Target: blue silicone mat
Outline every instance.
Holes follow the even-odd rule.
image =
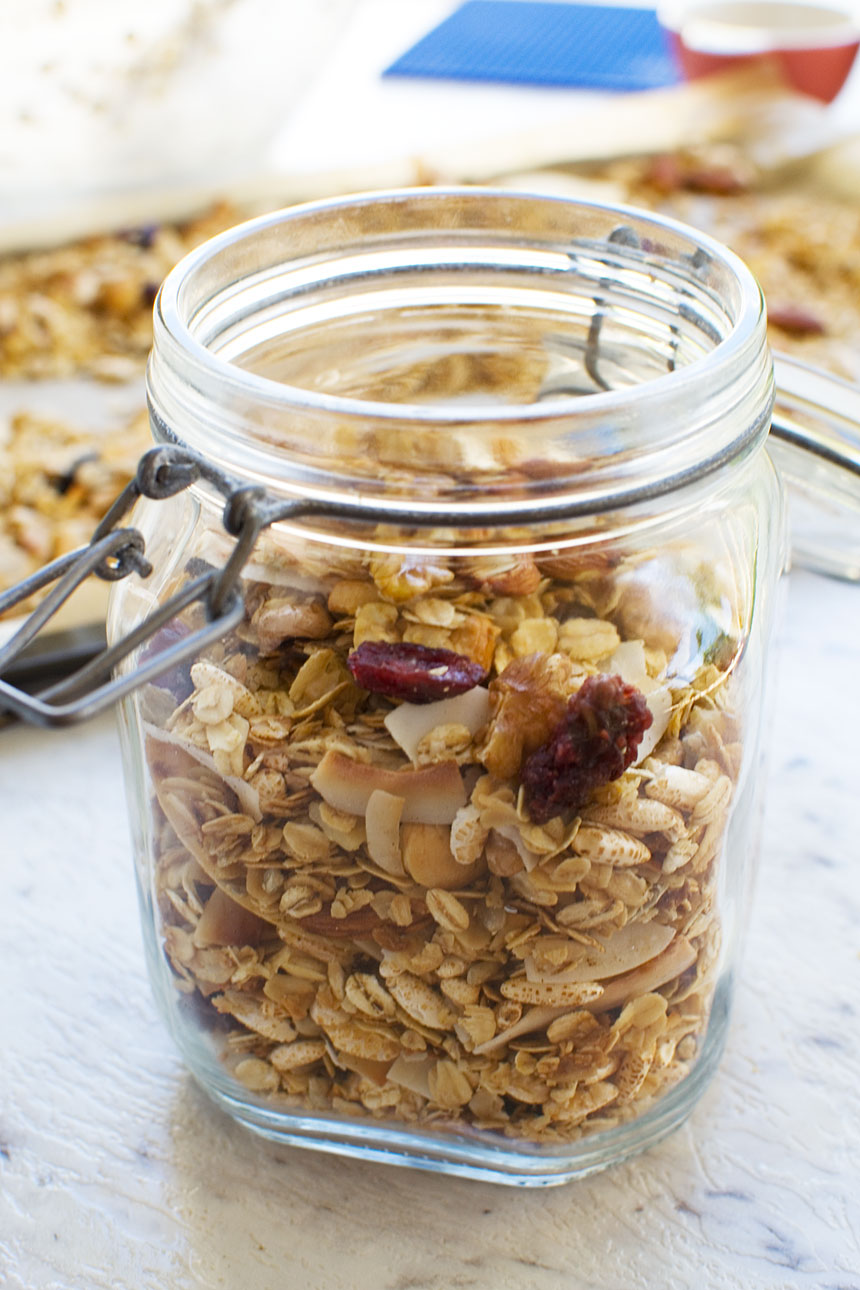
[[[388,75],[616,90],[645,90],[676,84],[679,76],[654,10],[601,4],[549,3],[544,0],[469,0],[396,60],[383,74]]]

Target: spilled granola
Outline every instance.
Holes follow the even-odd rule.
[[[436,558],[446,577],[415,587],[409,557],[341,551],[313,585],[281,537],[267,536],[245,587],[246,619],[231,637],[145,695],[146,752],[154,793],[155,889],[163,947],[178,992],[196,999],[195,1014],[232,1077],[271,1106],[556,1143],[638,1116],[694,1067],[706,1033],[720,954],[718,867],[741,764],[734,695],[742,629],[689,657],[677,625],[644,604],[646,552],[596,563],[553,552],[511,558],[511,574],[529,565],[529,591],[507,590],[497,562]],[[527,759],[559,737],[570,701],[585,687],[637,708],[624,761],[555,808],[530,813],[522,776]],[[408,659],[460,657],[469,688],[416,703],[380,683],[379,663]],[[368,642],[376,642],[372,688],[350,659]],[[268,559],[278,575],[262,581]]]

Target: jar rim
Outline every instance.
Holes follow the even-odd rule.
[[[549,500],[582,514],[674,492],[762,446],[769,427],[774,386],[762,294],[751,272],[732,251],[687,225],[628,207],[475,186],[388,190],[327,199],[260,216],[219,235],[192,252],[168,276],[157,299],[147,389],[156,440],[177,441],[249,479],[305,496],[356,498],[365,506],[430,495],[434,515],[466,503],[482,514],[499,503],[526,511]],[[386,387],[392,372],[395,385],[389,402],[316,387],[326,380],[353,382],[363,395]],[[443,397],[409,402],[413,374],[442,380]],[[450,354],[466,355],[466,375],[445,367]],[[490,370],[473,377],[471,359],[491,355]],[[287,381],[309,367],[308,387]],[[264,373],[267,361],[276,365],[277,380]],[[339,339],[326,351],[333,321]]]
[[[578,207],[630,219],[693,239],[707,256],[729,268],[740,289],[741,301],[738,316],[728,335],[706,354],[685,365],[636,387],[637,394],[658,396],[668,383],[675,389],[699,381],[705,371],[716,372],[732,365],[748,344],[764,311],[763,295],[750,269],[731,249],[706,234],[673,218],[653,215],[634,206],[516,192],[498,187],[437,186],[422,188],[389,189],[314,200],[253,217],[209,239],[183,257],[162,282],[155,304],[155,317],[202,376],[224,380],[264,399],[350,418],[417,422],[431,424],[547,422],[582,412],[583,396],[560,397],[545,403],[506,406],[471,404],[466,417],[461,407],[401,402],[385,402],[326,393],[267,377],[220,358],[195,337],[179,303],[183,288],[191,276],[221,251],[271,229],[362,204],[379,205],[405,199],[412,201],[479,196],[483,199],[500,198]],[[630,389],[599,391],[587,396],[589,409],[608,413],[630,401]]]

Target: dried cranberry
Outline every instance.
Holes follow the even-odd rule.
[[[189,636],[192,629],[179,619],[172,619],[155,632],[151,638],[143,645],[140,656],[140,663],[147,662]],[[194,687],[190,674],[191,661],[170,668],[156,677],[155,684],[171,693],[180,704],[193,693]]]
[[[767,308],[768,322],[790,335],[801,336],[824,335],[827,327],[817,313],[804,305],[789,302],[775,303],[769,302]]]
[[[347,659],[349,668],[357,683],[367,690],[393,698],[421,704],[461,694],[472,688],[486,677],[485,669],[474,661],[453,651],[404,642],[364,641]]]
[[[615,675],[596,675],[588,678],[577,693],[569,699],[565,716],[547,740],[527,758],[520,774],[531,819],[542,823],[568,809],[580,807],[594,789],[619,777],[634,761],[643,734],[652,725],[652,715],[641,692]]]

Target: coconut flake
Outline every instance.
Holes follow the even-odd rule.
[[[647,705],[652,715],[652,724],[644,733],[638,749],[634,765],[638,765],[653,752],[665,733],[672,714],[672,696],[667,686],[656,685],[650,691],[646,691],[644,686],[640,686],[645,696]]]
[[[696,949],[685,936],[675,935],[667,948],[648,962],[607,982],[600,997],[593,1002],[578,1005],[596,1013],[613,1010],[625,1004],[630,998],[651,992],[675,978],[688,969],[696,960]],[[502,1047],[510,1040],[544,1028],[557,1018],[577,1010],[570,1006],[538,1005],[527,1010],[519,1021],[475,1049],[475,1054],[482,1055]]]
[[[619,644],[612,654],[601,665],[601,671],[607,674],[620,676],[623,681],[638,687],[642,678],[647,676],[647,671],[644,648],[644,642],[640,640],[628,640]]]
[[[369,1080],[380,1087],[385,1084],[389,1070],[389,1064],[385,1062],[364,1058],[335,1049],[331,1052],[332,1059],[337,1066],[360,1075]]]
[[[490,697],[487,688],[476,686],[460,695],[426,704],[401,703],[386,716],[384,724],[394,739],[412,760],[416,760],[418,745],[425,735],[442,725],[463,725],[474,736],[488,723],[490,711]]]
[[[524,868],[529,872],[536,868],[546,857],[535,853],[527,847],[520,832],[515,825],[503,823],[493,823],[491,827],[498,834],[513,844],[523,862]]]
[[[456,762],[450,760],[423,767],[394,770],[354,760],[336,749],[329,749],[310,777],[311,784],[329,805],[353,815],[365,816],[371,794],[379,790],[404,799],[402,823],[451,824],[459,808],[466,803],[465,789]]]
[[[256,945],[264,938],[272,935],[271,925],[235,901],[220,888],[216,887],[205,906],[192,935],[195,947]]]
[[[482,1055],[502,1047],[509,1041],[522,1035],[544,1028],[558,1017],[579,1009],[570,1006],[536,1005],[525,1012],[520,1020],[474,1049],[475,1055]]]
[[[367,847],[371,859],[383,870],[393,876],[403,876],[404,872],[400,844],[399,828],[405,802],[404,798],[379,789],[371,793],[367,803],[365,816]]]
[[[539,972],[532,958],[527,956],[525,963],[527,979],[532,982],[547,982],[562,984],[598,981],[631,971],[662,953],[672,941],[674,933],[672,928],[655,921],[645,922],[633,921],[607,937],[594,935],[597,946],[583,947],[584,953],[575,963],[556,973]]]

